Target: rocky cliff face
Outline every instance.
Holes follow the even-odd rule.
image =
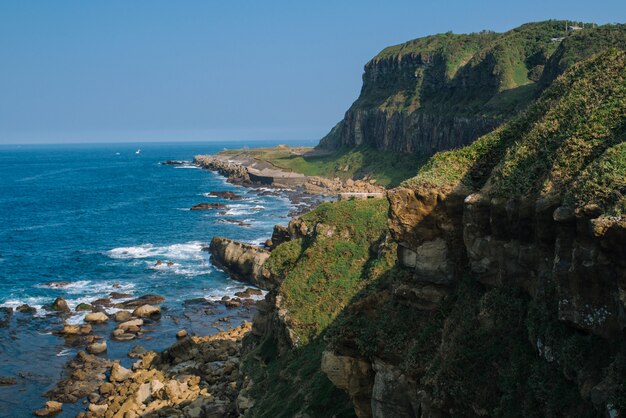
[[[269,272],[262,266],[270,255],[269,251],[254,245],[247,244],[221,237],[214,237],[211,241],[210,245],[208,249],[212,257],[212,263],[218,267],[223,269],[234,279],[251,284],[264,289],[268,289],[273,287],[273,283],[269,282],[270,276]]]
[[[439,151],[457,148],[468,144],[516,115],[535,99],[542,90],[574,63],[586,58],[607,46],[620,44],[625,39],[623,27],[609,25],[573,34],[565,34],[563,21],[548,21],[524,25],[504,33],[481,32],[467,35],[445,34],[425,37],[387,48],[365,65],[361,93],[340,122],[320,141],[319,148],[331,149],[367,145],[383,150],[422,155],[431,155]]]
[[[389,281],[352,306],[330,342],[323,366],[333,382],[351,394],[358,416],[499,416],[511,413],[527,416],[620,416],[626,408],[626,346],[623,339],[626,326],[626,265],[624,259],[626,232],[623,191],[623,122],[626,118],[623,94],[626,89],[626,53],[608,50],[565,73],[522,117],[464,149],[437,155],[405,186],[389,191],[389,229],[398,246],[398,268]]]

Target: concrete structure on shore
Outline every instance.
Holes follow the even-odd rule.
[[[386,195],[382,192],[343,192],[338,194],[338,200],[363,200],[375,198],[384,198]]]

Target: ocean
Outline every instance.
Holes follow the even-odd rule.
[[[75,312],[68,318],[47,314],[41,307],[59,296],[65,298],[72,310],[80,303],[106,297],[113,291],[134,295],[155,294],[165,296],[163,319],[138,340],[122,343],[110,341],[107,356],[121,359],[134,344],[159,351],[175,341],[175,332],[183,328],[202,335],[217,332],[216,319],[227,316],[232,326],[246,318],[246,312],[229,312],[226,308],[210,307],[197,301],[216,300],[246,288],[244,284],[230,280],[225,273],[211,265],[208,252],[203,251],[213,236],[223,236],[255,244],[263,243],[270,235],[275,224],[288,224],[288,213],[295,208],[284,192],[274,193],[231,185],[220,175],[188,165],[161,165],[164,160],[191,160],[195,154],[214,154],[226,148],[273,146],[279,141],[256,141],[245,143],[231,142],[0,146],[0,306],[15,308],[24,303],[37,308],[36,315],[15,313],[5,327],[0,327],[0,376],[16,377],[18,384],[0,387],[0,416],[28,416],[45,402],[43,395],[61,376],[63,365],[83,347],[74,347],[52,333],[62,328],[63,321],[81,323],[84,314]],[[224,210],[190,211],[189,207],[201,202],[226,203]],[[206,195],[212,191],[233,191],[244,200],[228,201]],[[64,405],[62,416],[74,416],[84,405]],[[107,339],[113,325],[107,324],[93,329]],[[314,145],[303,141],[292,145]]]

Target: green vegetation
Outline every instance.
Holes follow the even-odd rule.
[[[626,136],[626,53],[613,48],[574,66],[548,88],[537,102],[521,115],[505,125],[464,148],[435,154],[419,171],[416,176],[404,182],[403,186],[412,187],[427,184],[438,186],[456,186],[461,183],[474,190],[481,188],[490,177],[490,190],[498,195],[509,197],[538,195],[544,193],[568,194],[568,201],[580,205],[596,202],[609,212],[620,213],[624,211],[624,148],[620,145]]]
[[[317,209],[301,218],[308,225],[316,225],[315,237],[295,240],[275,250],[269,258],[267,266],[274,273],[280,273],[284,280],[278,294],[283,297],[283,305],[290,313],[292,328],[302,344],[306,344],[312,339],[320,335],[333,321],[355,295],[395,261],[389,253],[386,257],[371,256],[370,248],[383,237],[387,229],[386,225],[388,205],[386,198],[362,201],[355,200],[321,204]]]
[[[282,305],[289,313],[289,324],[299,341],[298,347],[281,356],[278,355],[276,341],[270,338],[265,339],[245,358],[245,369],[254,381],[252,396],[257,403],[254,409],[256,417],[293,417],[299,411],[314,416],[353,417],[354,413],[352,404],[344,393],[335,388],[320,370],[321,356],[325,346],[324,339],[327,329],[356,295],[369,287],[396,262],[394,247],[385,244],[388,203],[385,198],[360,201],[356,200],[324,203],[312,212],[303,216],[303,221],[315,231],[312,235],[282,244],[273,251],[266,264],[272,274],[283,279],[277,295],[283,299]]]
[[[604,208],[610,215],[626,215],[626,142],[622,142],[608,149],[597,159],[592,162],[581,174],[566,197],[566,200],[574,206],[580,207],[595,203]]]
[[[260,161],[265,161],[278,168],[311,176],[320,176],[328,178],[353,179],[359,179],[367,176],[377,180],[378,184],[390,187],[396,186],[403,180],[414,175],[417,169],[427,159],[405,154],[400,154],[389,151],[379,151],[372,147],[362,146],[354,148],[343,148],[327,153],[306,153],[312,149],[304,148],[291,149],[286,147],[266,148],[260,148],[247,150],[227,151],[220,153],[231,157],[248,156]]]
[[[254,359],[249,357],[244,364],[245,372],[254,382],[251,394],[255,400],[254,417],[263,418],[291,418],[302,412],[314,417],[323,416],[334,416],[338,418],[350,418],[355,417],[353,406],[346,394],[335,387],[328,379],[320,369],[321,359],[325,344],[319,339],[301,348],[292,350],[283,356],[278,356],[271,340],[264,340],[261,346],[251,354],[260,357],[264,362],[263,366],[259,366]]]

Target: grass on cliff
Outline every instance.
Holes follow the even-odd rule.
[[[489,189],[497,195],[509,197],[535,196],[546,193],[569,194],[569,200],[576,203],[599,203],[609,212],[621,212],[623,208],[623,149],[619,144],[626,138],[626,53],[612,48],[574,66],[554,82],[527,111],[502,127],[461,149],[436,154],[419,170],[417,176],[404,182],[403,186],[414,187],[424,183],[437,186],[463,184],[473,189],[480,189],[490,177]]]
[[[354,148],[345,148],[336,150],[330,153],[308,155],[306,152],[312,149],[300,148],[296,150],[283,147],[228,151],[220,153],[232,157],[243,155],[250,156],[260,161],[265,161],[280,169],[299,173],[309,176],[319,176],[328,178],[353,179],[359,179],[367,176],[376,180],[378,184],[390,187],[397,186],[402,181],[414,175],[418,168],[426,159],[411,155],[401,154],[388,151],[380,151],[368,146],[361,146]]]
[[[272,273],[284,278],[278,294],[283,297],[283,305],[289,312],[293,329],[302,344],[306,344],[312,339],[320,335],[335,319],[357,293],[375,280],[381,272],[389,268],[394,263],[394,255],[388,252],[383,255],[377,255],[375,247],[386,237],[388,203],[386,199],[371,199],[366,201],[355,200],[323,203],[315,210],[301,217],[306,224],[317,228],[313,236],[291,241],[278,247],[272,253],[266,265]]]
[[[282,307],[289,313],[291,327],[298,337],[298,346],[279,357],[276,342],[271,337],[263,339],[244,361],[244,369],[254,382],[252,395],[256,403],[249,416],[266,418],[292,417],[302,413],[314,417],[323,416],[354,417],[353,406],[346,394],[334,386],[320,369],[322,353],[326,346],[324,341],[325,331],[358,293],[374,283],[395,263],[394,247],[385,241],[388,204],[385,198],[360,201],[355,200],[324,203],[313,211],[301,217],[308,227],[314,229],[312,236],[283,243],[273,250],[265,265],[273,275],[283,279],[277,294],[283,299]]]

